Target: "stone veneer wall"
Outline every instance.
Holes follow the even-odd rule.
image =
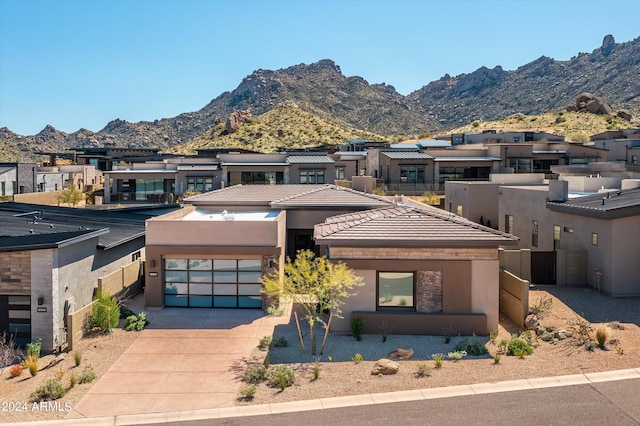
[[[3,253],[2,257],[2,261],[0,265],[0,294],[7,295],[29,295],[31,288],[31,253],[28,251],[23,251],[19,252],[11,252]]]
[[[442,312],[443,308],[443,288],[442,271],[417,271],[416,276],[416,311],[424,313],[435,313]]]
[[[414,248],[374,247],[335,247],[331,246],[331,258],[340,259],[393,259],[416,260],[426,259],[427,260],[498,260],[498,250],[494,248],[424,248],[418,247]]]

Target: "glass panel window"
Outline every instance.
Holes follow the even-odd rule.
[[[187,271],[166,271],[165,274],[165,280],[167,283],[184,282],[184,283],[188,282],[188,275]]]
[[[212,293],[212,285],[210,284],[190,284],[189,287],[189,294],[192,295],[211,295]]]
[[[165,262],[165,269],[170,270],[187,270],[188,266],[188,262],[187,259],[166,259]]]
[[[189,282],[204,283],[211,283],[212,281],[212,275],[211,271],[190,271],[189,276]]]
[[[244,260],[238,260],[238,270],[241,271],[261,271],[262,264],[261,260],[257,259],[256,260],[250,259],[246,260],[242,259]]]
[[[335,179],[342,180],[346,179],[345,178],[345,167],[336,167],[335,170]]]
[[[532,246],[534,247],[538,247],[538,221],[536,220],[532,220]]]
[[[236,295],[237,293],[237,289],[236,284],[214,284],[214,295]]]
[[[299,182],[302,184],[321,184],[325,183],[325,170],[301,170],[299,173]]]
[[[212,265],[213,263],[211,259],[190,259],[188,263],[190,271],[191,270],[206,270],[210,271],[212,269]]]
[[[378,308],[391,307],[405,307],[410,308],[414,307],[414,272],[378,272]]]
[[[235,271],[237,267],[237,261],[235,260],[220,259],[215,259],[214,262],[214,270],[217,271]]]
[[[592,233],[591,241],[592,245],[597,246],[598,244],[598,234],[596,233]]]
[[[505,215],[505,232],[511,234],[513,233],[514,229],[514,219],[512,215]]]
[[[243,283],[253,283],[260,282],[261,276],[261,272],[257,271],[255,272],[251,271],[249,272],[239,271],[238,274],[238,282]]]
[[[456,207],[456,213],[458,216],[462,216],[463,214],[463,206],[459,204]]]
[[[214,282],[217,283],[235,283],[236,281],[236,271],[215,271],[214,274]]]

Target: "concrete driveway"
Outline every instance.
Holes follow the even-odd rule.
[[[272,335],[275,325],[288,322],[288,317],[269,317],[259,310],[204,309],[166,308],[156,314],[150,324],[81,400],[73,408],[66,418],[77,418],[192,410],[232,406],[241,385],[241,367],[264,335]]]

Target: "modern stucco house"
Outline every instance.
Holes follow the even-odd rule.
[[[387,322],[396,333],[439,333],[450,327],[461,333],[485,333],[498,324],[498,245],[512,244],[516,238],[435,209],[399,205],[392,200],[333,185],[238,185],[186,199],[182,210],[147,220],[147,246],[146,306],[160,306],[247,308],[266,308],[261,292],[261,276],[283,266],[286,256],[293,257],[299,249],[310,249],[333,260],[345,262],[365,278],[365,286],[344,306],[345,320],[335,320],[334,331],[349,330],[348,319],[352,312],[361,312],[371,317],[366,330],[373,332]],[[387,285],[398,288],[385,291]]]
[[[23,344],[41,338],[43,351],[55,350],[67,342],[67,314],[83,307],[91,302],[100,278],[118,271],[132,264],[140,264],[144,256],[145,220],[154,213],[139,214],[111,211],[97,211],[9,202],[0,204],[0,312],[0,330],[15,335],[17,343]]]

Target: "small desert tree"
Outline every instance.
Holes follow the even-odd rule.
[[[316,330],[318,325],[328,327],[323,313],[329,311],[338,318],[342,318],[341,309],[345,299],[354,294],[352,291],[355,287],[363,285],[363,278],[357,275],[343,263],[332,263],[323,256],[317,258],[310,250],[302,250],[297,252],[295,260],[288,259],[284,266],[283,277],[277,271],[263,278],[263,293],[273,297],[289,298],[301,308],[310,328],[311,350],[312,354],[316,354]]]
[[[82,192],[77,189],[76,186],[70,183],[66,189],[62,191],[57,197],[58,201],[62,203],[70,204],[75,208],[79,203],[85,199],[86,195]]]

